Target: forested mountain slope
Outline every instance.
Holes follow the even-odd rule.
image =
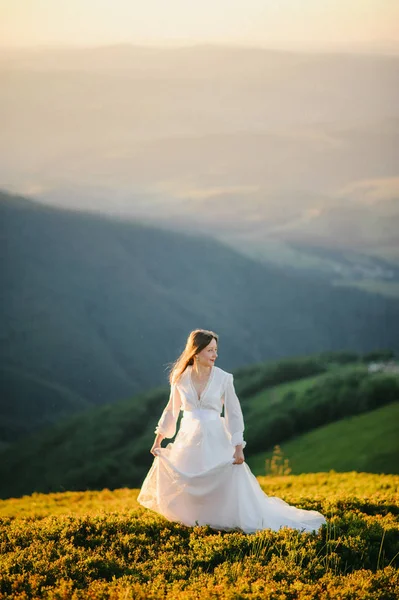
[[[189,330],[199,327],[214,329],[220,336],[218,365],[228,370],[260,361],[327,350],[351,349],[363,352],[377,348],[399,349],[399,301],[355,290],[336,288],[306,276],[288,273],[282,268],[262,265],[207,237],[180,234],[134,222],[46,207],[20,197],[2,193],[0,197],[0,241],[3,260],[1,275],[1,376],[0,441],[10,441],[61,417],[86,407],[111,403],[166,383],[168,366],[182,350]]]

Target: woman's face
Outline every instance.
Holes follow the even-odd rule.
[[[217,357],[217,342],[213,337],[209,344],[204,348],[197,355],[197,359],[201,365],[206,366],[213,366]]]

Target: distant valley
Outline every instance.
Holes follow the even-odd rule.
[[[163,49],[122,46],[10,52],[0,58],[0,81],[3,91],[0,108],[4,117],[0,142],[0,182],[3,188],[51,205],[106,213],[175,231],[209,235],[258,260],[319,276],[337,285],[358,287],[391,297],[399,297],[399,56],[375,54],[290,52],[251,48],[203,46]]]

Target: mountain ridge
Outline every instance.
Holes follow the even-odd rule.
[[[5,261],[2,273],[1,300],[3,308],[0,331],[2,341],[1,356],[3,366],[47,380],[95,405],[112,403],[166,381],[166,369],[180,352],[189,331],[198,327],[213,329],[220,334],[221,366],[227,370],[262,360],[317,351],[349,349],[363,351],[386,347],[398,349],[399,332],[394,324],[399,322],[399,305],[397,301],[358,291],[336,289],[307,275],[293,274],[275,266],[263,266],[209,237],[167,231],[135,222],[41,206],[3,192],[0,196],[1,226],[1,244]],[[22,407],[30,402],[28,390],[23,391],[19,375],[2,387],[7,404]],[[35,400],[40,408],[40,393]]]

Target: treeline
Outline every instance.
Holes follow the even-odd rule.
[[[375,361],[387,361],[395,358],[395,352],[390,349],[382,349],[362,354],[351,351],[330,351],[308,356],[285,358],[265,363],[260,363],[239,369],[234,371],[235,386],[240,399],[244,400],[262,391],[266,388],[330,371],[333,365],[363,364]]]
[[[262,419],[259,419],[259,411],[253,413],[249,410],[246,420],[246,436],[249,441],[248,450],[252,453],[271,449],[274,445],[321,426],[348,416],[360,414],[399,400],[399,377],[393,374],[383,373],[369,373],[355,367],[347,372],[331,372],[320,378],[311,386],[303,390],[289,390],[283,396],[280,402],[268,405],[266,400]]]

